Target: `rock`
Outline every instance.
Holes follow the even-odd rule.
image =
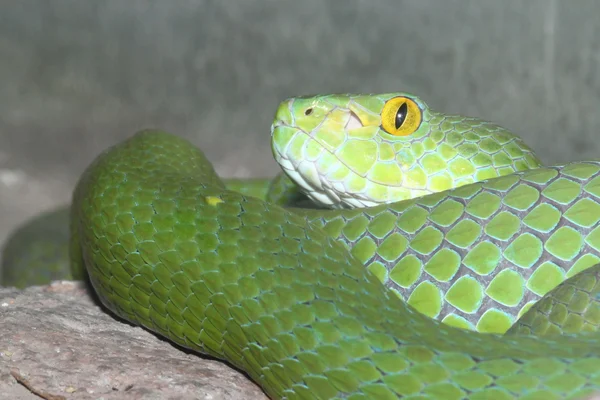
[[[115,318],[96,303],[83,283],[62,281],[46,286],[33,287],[23,290],[0,288],[0,388],[1,398],[20,399],[182,399],[267,399],[262,390],[244,375],[221,362],[183,351],[166,341],[139,327],[134,327]]]

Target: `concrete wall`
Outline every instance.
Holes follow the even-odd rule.
[[[67,201],[77,176],[98,152],[143,127],[160,127],[189,138],[205,149],[221,174],[243,176],[274,174],[268,142],[268,129],[277,103],[286,96],[323,92],[369,92],[404,90],[418,94],[435,109],[486,118],[520,133],[548,164],[599,156],[600,100],[600,2],[589,0],[562,2],[554,0],[484,0],[302,0],[247,0],[227,1],[175,0],[109,0],[100,2],[76,0],[3,0],[0,9],[0,240],[27,217]]]

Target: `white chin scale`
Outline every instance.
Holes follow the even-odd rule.
[[[273,153],[276,160],[287,176],[300,187],[301,192],[318,205],[329,208],[339,209],[360,208],[375,206],[379,204],[370,200],[366,199],[359,194],[354,194],[348,193],[343,182],[331,182],[325,177],[321,176],[313,162],[305,160],[301,161],[296,165],[291,160],[287,158],[284,152],[278,150]]]
[[[360,208],[370,207],[378,205],[379,203],[353,196],[344,190],[343,184],[332,184],[326,180],[319,179],[318,183],[314,183],[305,179],[303,175],[299,173],[296,169],[289,169],[285,168],[284,170],[287,175],[291,179],[300,187],[302,192],[310,199],[317,204],[329,208],[337,209]]]

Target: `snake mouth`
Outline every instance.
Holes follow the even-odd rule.
[[[325,172],[317,168],[317,160],[299,159],[297,154],[299,146],[298,136],[303,136],[309,140],[301,139],[302,143],[311,143],[313,152],[317,147],[320,154],[328,153],[330,157],[336,158],[338,163],[345,165],[352,176],[360,176],[357,171],[337,156],[339,148],[326,141],[329,136],[342,136],[366,126],[358,113],[348,108],[332,108],[319,123],[309,129],[303,126],[296,120],[288,121],[284,118],[276,118],[271,126],[272,148],[275,159],[288,177],[297,184],[306,195],[318,204],[325,207],[340,208],[374,206],[378,203],[350,195],[345,183],[329,176],[330,171]],[[324,138],[319,135],[322,129],[326,127],[328,119],[334,119],[338,122],[331,125],[338,131],[332,131]]]

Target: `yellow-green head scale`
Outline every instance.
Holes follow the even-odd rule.
[[[279,105],[272,128],[272,148],[274,156],[285,172],[314,201],[334,208],[349,207],[362,207],[408,199],[482,180],[540,166],[540,162],[525,143],[512,133],[492,123],[469,117],[447,115],[433,111],[419,98],[411,94],[398,92],[383,94],[339,94],[289,98]]]

